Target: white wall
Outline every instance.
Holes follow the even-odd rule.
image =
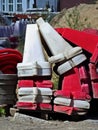
[[[48,0],[36,0],[37,7],[40,8],[45,8],[46,3]],[[49,0],[50,5],[50,7],[53,6],[54,7],[54,11],[57,11],[57,1],[59,0]],[[25,12],[27,8],[27,0],[22,0],[22,12]],[[16,5],[16,1],[18,0],[13,0],[14,4],[13,2],[14,9],[13,12],[16,12],[17,10]],[[4,0],[6,1],[5,6],[6,4],[6,12],[9,12],[8,5],[8,0]],[[30,8],[33,8],[34,0],[30,0]],[[2,0],[0,0],[0,9],[2,12]]]
[[[27,0],[22,0],[22,6],[23,12],[25,12],[27,8]],[[16,6],[17,0],[13,0],[13,12],[16,12],[17,11],[17,7]],[[9,12],[8,4],[8,0],[5,0],[5,4],[6,10],[4,11]],[[34,0],[30,0],[30,8],[32,8],[34,3]],[[2,0],[0,0],[0,11],[2,11]]]

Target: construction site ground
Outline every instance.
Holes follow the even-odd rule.
[[[85,116],[85,118],[81,117],[80,119],[75,119],[76,117],[73,119],[75,120],[71,120],[67,118],[64,120],[45,120],[30,116],[30,117],[26,115],[22,114],[17,113],[19,114],[15,117],[8,116],[10,117],[0,117],[0,130],[98,130],[98,116],[96,117],[90,117],[86,118]]]
[[[61,113],[43,113],[26,110],[20,110],[15,112],[13,116],[9,115],[1,116],[0,119],[0,130],[98,130],[98,105],[97,107],[98,101],[96,100],[91,104],[92,106],[91,108],[86,115],[78,115],[69,116],[65,114]],[[49,116],[50,118],[47,117]]]
[[[47,120],[43,119],[39,117],[36,117],[29,113],[18,113],[18,112],[13,116],[1,116],[0,119],[0,130],[98,130],[98,105],[97,107],[98,102],[98,100],[96,103],[92,104],[91,105],[92,109],[87,115],[83,116],[67,116],[66,114],[62,114],[56,113],[56,118]],[[84,4],[79,6],[78,8],[80,12],[80,20],[84,19],[82,18],[87,18],[87,24],[90,23],[90,27],[98,29],[98,3],[95,5],[88,5]],[[66,23],[65,18],[66,10],[63,10],[62,12],[51,21],[51,25],[56,28],[57,27],[69,27]]]

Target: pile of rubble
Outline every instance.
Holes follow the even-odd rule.
[[[47,22],[45,22],[42,18],[38,18],[40,19],[37,19],[36,24],[27,24],[25,42],[24,49],[23,58],[22,62],[17,64],[18,78],[19,78],[17,86],[18,86],[17,95],[18,93],[18,99],[16,105],[16,107],[20,109],[35,110],[46,110],[63,113],[70,115],[75,114],[85,114],[90,108],[90,102],[93,98],[97,98],[97,71],[97,55],[98,57],[97,48],[98,35],[93,35],[84,31],[80,31],[67,28],[57,28],[56,30]],[[52,73],[53,71],[58,75],[60,80],[61,86],[60,90],[53,90],[53,82],[52,84],[51,79]],[[43,50],[42,45],[42,43],[49,57],[46,60]],[[54,64],[53,69],[52,68],[52,64],[53,66]],[[41,33],[41,38],[40,36]]]

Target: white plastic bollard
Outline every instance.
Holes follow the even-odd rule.
[[[52,55],[53,56],[49,57],[48,61],[51,63],[57,63],[63,61],[64,61],[63,63],[64,65],[61,64],[57,70],[60,75],[66,72],[74,67],[78,65],[84,61],[86,60],[86,58],[84,54],[80,54],[82,53],[82,48],[80,47],[72,47],[67,41],[66,42],[64,38],[63,40],[63,37],[57,33],[55,29],[47,22],[44,21],[43,18],[40,18],[36,20],[37,25],[38,24],[40,32],[41,32],[42,36],[44,39]],[[66,62],[67,60],[67,64]],[[66,68],[67,66],[67,70]]]
[[[49,62],[45,61],[45,58],[41,42],[40,37],[39,31],[37,25],[38,24],[27,24],[26,33],[25,40],[24,51],[23,55],[23,59],[22,63],[18,63],[17,65],[18,73],[18,77],[27,77],[31,76],[29,77],[34,76],[50,76],[51,74],[51,64]]]

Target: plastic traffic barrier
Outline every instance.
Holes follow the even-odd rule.
[[[40,19],[37,19],[36,23],[38,24],[39,28],[40,31],[42,36],[45,41],[46,45],[45,46],[46,51],[47,49],[47,54],[50,50],[51,54],[51,58],[50,56],[48,60],[50,63],[56,63],[60,62],[61,64],[57,66],[57,72],[61,75],[68,71],[74,67],[80,64],[84,61],[86,60],[86,58],[84,54],[80,54],[82,53],[82,48],[78,46],[77,47],[73,47],[64,39],[63,38],[60,34],[58,34],[54,28],[47,22],[45,22],[42,18],[38,18]],[[62,61],[64,63],[61,63]]]
[[[50,76],[51,78],[51,64],[45,60],[44,52],[43,52],[40,36],[39,31],[37,25],[38,24],[28,24],[26,30],[25,44],[24,49],[23,60],[21,64],[20,62],[17,66],[18,72],[18,77],[26,77],[41,76]]]

